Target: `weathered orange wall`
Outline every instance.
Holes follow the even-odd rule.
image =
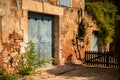
[[[20,25],[20,20],[21,14],[20,7],[18,1],[14,0],[8,0],[10,1],[6,0],[3,0],[0,5],[1,5],[2,11],[0,13],[3,17],[2,18],[2,40],[3,42],[7,42],[8,41],[8,37],[10,33],[11,33],[15,30],[20,33],[19,30],[20,30],[20,26],[19,23]]]
[[[58,6],[58,0],[50,0],[51,3],[56,6],[57,4]]]
[[[2,46],[1,39],[2,41],[2,17],[0,15],[0,51],[1,52],[3,47]],[[2,64],[2,60],[3,62],[2,58],[2,54],[0,52],[0,64]]]
[[[72,6],[68,8],[69,7],[64,7],[60,5],[59,4],[58,0],[50,0],[51,2],[48,1],[48,3],[44,3],[32,1],[23,0],[23,4],[22,9],[23,7],[23,13],[27,14],[28,11],[38,12],[39,13],[55,15],[55,17],[56,15],[54,24],[55,32],[55,51],[54,56],[55,60],[55,64],[64,64],[66,61],[67,56],[69,56],[69,54],[73,54],[73,55],[72,59],[74,63],[76,59],[75,57],[76,57],[73,49],[72,48],[71,40],[73,39],[73,34],[77,31],[78,21],[78,10],[82,10],[80,9],[81,7],[83,11],[84,9],[84,0],[72,0]],[[22,22],[26,22],[27,17],[26,16],[24,17],[23,15],[23,19]],[[45,7],[40,6],[38,9],[38,5],[42,5]],[[33,7],[31,7],[31,5],[36,5]],[[26,6],[26,3],[30,3],[28,4]],[[27,32],[26,29],[25,32]],[[67,45],[67,50],[66,48]]]
[[[20,47],[19,43],[22,42],[22,30],[20,28],[21,11],[21,7],[20,0],[1,0],[0,3],[0,17],[1,15],[0,20],[0,60],[2,55],[2,63],[3,65],[6,69],[7,70],[10,72],[13,72],[13,69],[11,69],[12,63],[11,61],[16,61],[12,58],[16,55],[19,55],[20,53]]]
[[[78,23],[77,25],[78,21],[78,10],[73,9],[71,10],[70,8],[69,10],[65,10],[64,12],[64,16],[63,14],[61,21],[61,25],[60,29],[61,27],[61,32],[60,37],[61,35],[61,39],[60,43],[62,47],[62,51],[63,63],[69,63],[67,62],[71,63],[76,63],[77,61],[76,57],[76,53],[75,53],[73,48],[72,41],[75,37],[76,31],[77,31]],[[70,61],[71,59],[71,62]]]
[[[77,34],[78,22],[79,17],[78,16],[78,10],[84,10],[84,0],[72,0],[72,6],[68,8],[69,7],[64,7],[59,5],[58,2],[58,0],[49,0],[52,1],[47,3],[45,2],[39,2],[36,0],[1,0],[0,3],[0,42],[0,58],[1,60],[1,56],[3,61],[5,68],[6,68],[11,72],[12,72],[11,65],[14,65],[10,63],[9,64],[10,60],[16,61],[17,60],[13,57],[16,55],[19,55],[24,52],[26,45],[25,45],[28,40],[27,41],[28,34],[27,29],[28,31],[28,13],[29,11],[46,14],[54,15],[55,17],[55,21],[54,25],[55,31],[55,37],[54,41],[55,45],[55,60],[56,64],[60,64],[69,63],[67,62],[71,61],[71,63],[76,63],[79,61],[76,59],[76,55],[75,52],[73,48],[72,41],[75,37],[75,34]]]
[[[99,29],[95,20],[94,20],[91,18],[93,17],[88,14],[87,13],[86,11],[84,15],[85,23],[89,25],[88,26],[86,29],[86,33],[84,42],[85,48],[85,50],[90,51],[91,51],[91,47],[92,37],[92,32],[95,31],[99,31]],[[87,43],[88,41],[88,45]]]

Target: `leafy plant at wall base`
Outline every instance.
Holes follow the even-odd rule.
[[[24,54],[23,53],[23,57],[22,55],[20,59],[19,58],[20,63],[19,61],[20,69],[20,74],[23,75],[29,75],[33,73],[33,70],[35,66],[35,64],[37,60],[37,56],[35,52],[35,48],[34,50],[35,46],[34,44],[31,40],[28,44],[28,48]]]
[[[18,74],[10,74],[6,71],[4,67],[0,66],[0,80],[18,80]]]
[[[31,40],[28,44],[28,47],[26,51],[23,55],[24,56],[21,56],[19,60],[20,70],[20,74],[24,76],[25,75],[29,75],[33,73],[34,72],[34,68],[37,67],[41,67],[43,64],[45,66],[46,63],[50,63],[53,59],[40,59],[37,55],[35,51],[35,45]]]
[[[117,7],[111,3],[105,2],[95,2],[91,3],[90,2],[86,3],[86,10],[93,18],[94,19],[96,20],[98,25],[102,31],[101,30],[102,36],[100,37],[104,38],[104,42],[107,43],[111,43],[112,41],[112,37],[114,36],[115,30],[114,31],[115,25],[115,18],[117,10]]]
[[[37,63],[39,67],[46,66],[47,64],[51,64],[52,61],[54,61],[54,58],[46,58],[48,59],[45,58],[37,61],[39,62]]]

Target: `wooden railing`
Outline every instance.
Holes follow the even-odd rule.
[[[85,51],[85,64],[93,66],[104,67],[117,68],[118,66],[118,60],[116,55],[114,54],[112,54],[108,52],[99,52],[89,51]]]

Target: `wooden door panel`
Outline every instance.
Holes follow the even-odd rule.
[[[92,51],[98,51],[98,36],[96,32],[93,32],[92,37]]]
[[[53,30],[52,32],[53,28],[52,30],[53,26],[53,16],[50,16],[41,14],[33,13],[29,13],[29,17],[28,28],[28,35],[29,41],[32,40],[35,44],[35,50],[39,55],[40,59],[48,58],[52,58],[52,51],[53,53],[52,49],[53,45],[52,41],[53,43],[52,39],[53,40],[52,36]]]

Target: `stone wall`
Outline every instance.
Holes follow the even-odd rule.
[[[17,61],[15,55],[20,55],[20,54],[25,52],[25,48],[27,47],[26,43],[28,42],[28,13],[29,11],[34,12],[45,14],[53,15],[55,16],[54,21],[54,29],[55,33],[54,40],[54,52],[55,64],[59,64],[72,63],[77,63],[78,61],[78,59],[76,57],[77,53],[76,55],[75,50],[73,46],[72,41],[76,37],[79,20],[84,14],[84,0],[72,0],[72,5],[70,8],[61,6],[58,4],[58,0],[45,0],[45,2],[42,2],[42,0],[0,0],[0,64],[4,64],[3,65],[8,71],[13,72],[15,69],[12,68],[15,67],[17,63],[18,62],[14,62]],[[81,15],[80,17],[78,11],[82,11]]]
[[[71,7],[70,8],[62,6],[57,3],[59,3],[58,0],[45,0],[45,2],[43,2],[40,0],[32,0],[26,1],[28,0],[23,0],[22,4],[23,4],[22,8],[23,10],[22,25],[22,29],[23,29],[25,33],[23,34],[25,35],[24,38],[25,42],[27,42],[27,21],[28,11],[30,11],[40,13],[53,15],[55,16],[54,23],[55,36],[54,43],[54,52],[55,64],[60,64],[60,65],[65,63],[67,61],[65,61],[67,57],[69,54],[73,54],[74,55],[73,59],[74,57],[73,63],[76,59],[75,58],[75,54],[73,49],[72,48],[71,39],[72,41],[73,35],[77,30],[78,22],[78,11],[80,10],[84,10],[84,0],[72,0],[72,4],[73,3]],[[65,54],[66,56],[66,57],[64,56]],[[30,6],[33,5],[32,7]],[[69,49],[71,50],[68,50]]]
[[[23,41],[22,32],[20,24],[21,14],[21,0],[0,0],[0,61],[2,65],[3,63],[3,65],[9,72],[13,72],[14,69],[10,68],[15,66],[15,65],[13,66],[13,61],[16,61],[14,57],[16,56],[14,55],[19,55],[20,53],[20,43]]]
[[[99,37],[99,33],[101,30],[98,26],[96,21],[91,17],[93,16],[91,16],[86,12],[85,11],[84,17],[85,23],[87,28],[86,29],[85,37],[84,38],[84,42],[85,50],[87,51],[91,51],[92,39],[92,35],[93,31],[97,31],[98,33],[98,51],[105,51],[104,44],[103,40]]]
[[[85,22],[87,29],[86,27],[85,39],[84,40],[85,50],[90,51],[91,49],[92,36],[92,32],[95,31],[99,31],[99,29],[95,20],[93,20],[92,15],[91,17],[88,13],[87,15],[87,12],[85,12],[84,17]]]
[[[1,41],[2,39],[2,17],[0,15],[0,51],[1,52],[3,48],[2,45]],[[0,52],[0,64],[2,64],[2,60],[3,62],[2,58],[2,54]]]
[[[71,63],[74,63],[76,59],[76,56],[73,48],[72,47],[72,40],[74,37],[77,30],[78,24],[77,26],[78,18],[78,11],[73,9],[71,10],[66,10],[65,9],[64,14],[61,18],[61,28],[60,26],[61,31],[60,35],[61,37],[60,43],[62,47],[62,53],[63,61],[62,59],[63,63],[64,63],[70,60],[71,60]],[[69,59],[69,60],[66,59],[70,58]]]
[[[60,17],[60,25],[61,23],[60,30],[60,42],[59,40],[60,44],[60,48],[61,52],[60,52],[62,56],[61,63],[62,64],[78,64],[82,62],[78,59],[79,57],[77,59],[77,55],[83,54],[85,53],[81,51],[83,50],[79,50],[81,49],[76,46],[78,45],[74,45],[73,46],[72,41],[76,39],[76,37],[79,21],[80,23],[79,18],[80,20],[83,15],[84,17],[84,4],[85,6],[84,0],[72,0],[72,8],[66,8],[65,7],[63,16]],[[80,15],[79,16],[79,11],[81,11]]]

